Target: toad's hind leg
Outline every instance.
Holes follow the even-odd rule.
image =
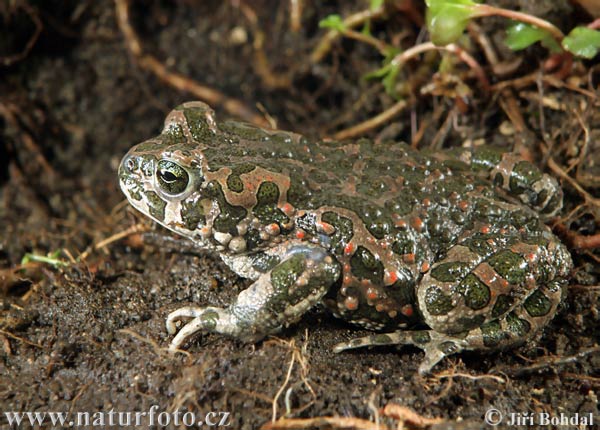
[[[566,280],[558,278],[535,290],[523,303],[501,318],[484,323],[480,327],[460,333],[447,334],[431,330],[401,330],[389,333],[379,334],[354,339],[346,343],[340,343],[333,348],[336,352],[368,346],[385,345],[413,345],[424,350],[425,356],[419,367],[419,374],[424,375],[430,373],[432,368],[445,357],[466,350],[495,350],[507,348],[523,343],[532,337],[552,319],[561,300]]]
[[[433,366],[446,356],[465,350],[489,350],[506,348],[523,342],[530,338],[552,319],[561,300],[565,280],[572,265],[571,259],[565,247],[544,230],[534,237],[527,232],[507,228],[503,235],[497,232],[468,235],[447,251],[445,258],[435,263],[420,281],[416,291],[419,313],[430,330],[410,331],[400,331],[357,339],[336,347],[336,351],[371,345],[412,344],[425,350],[425,359],[419,369],[420,373],[428,373]]]
[[[253,284],[247,289],[241,292],[233,303],[228,308],[208,307],[185,307],[172,312],[167,319],[167,329],[170,335],[177,332],[177,322],[181,320],[189,320],[171,342],[170,349],[176,350],[193,335],[199,332],[217,333],[227,335],[248,342],[255,342],[300,319],[302,315],[319,301],[340,276],[340,265],[321,248],[308,245],[292,245],[282,252],[284,256],[281,261],[265,273],[260,274]]]

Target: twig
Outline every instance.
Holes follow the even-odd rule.
[[[408,423],[414,426],[421,427],[425,427],[444,422],[444,419],[440,418],[430,418],[424,417],[411,409],[405,406],[392,403],[388,403],[382,410],[383,415],[394,418],[404,423]]]
[[[514,20],[530,24],[547,31],[549,33],[560,43],[564,37],[563,32],[551,23],[547,21],[529,14],[511,10],[496,7],[486,4],[477,4],[475,10],[476,12],[475,17],[491,16],[502,16]]]
[[[20,132],[20,136],[25,147],[31,153],[33,158],[43,170],[45,175],[47,175],[46,181],[55,179],[57,174],[45,157],[42,151],[35,141],[31,134],[24,130],[19,124],[15,111],[18,112],[18,108],[11,104],[5,104],[0,101],[0,116],[4,117],[7,123],[11,125]]]
[[[370,45],[376,48],[382,56],[386,56],[391,46],[384,42],[370,35],[365,34],[351,29],[347,29],[341,32],[341,34],[346,37],[352,39],[357,40]]]
[[[342,35],[339,31],[331,29],[327,32],[313,51],[310,56],[310,62],[313,64],[320,63],[331,49],[332,42]],[[354,28],[371,19],[377,18],[383,15],[384,11],[384,6],[381,6],[373,10],[369,9],[351,15],[344,19],[343,22],[344,27],[350,29]]]
[[[159,78],[171,86],[181,91],[188,92],[214,106],[217,105],[221,106],[229,113],[263,127],[268,127],[268,122],[260,115],[256,113],[239,100],[227,96],[219,91],[201,84],[177,72],[170,72],[165,65],[152,55],[144,53],[140,39],[130,23],[129,14],[129,4],[128,0],[115,0],[117,21],[120,29],[125,39],[127,49],[137,60],[138,65],[142,68],[151,72]]]
[[[16,54],[8,56],[0,57],[0,63],[5,66],[9,66],[25,58],[30,52],[37,41],[41,33],[43,27],[41,19],[39,18],[37,10],[24,1],[25,2],[16,2],[16,8],[22,8],[33,22],[35,27],[34,31],[22,51]]]
[[[289,9],[290,7],[289,15],[290,27],[291,31],[295,32],[299,32],[302,27],[301,16],[302,18],[302,12],[304,7],[303,0],[289,0]]]
[[[471,68],[479,80],[483,90],[487,93],[490,88],[490,84],[484,71],[477,61],[467,52],[459,46],[455,44],[451,44],[444,46],[437,46],[431,42],[425,42],[412,47],[394,57],[390,63],[392,67],[399,67],[404,63],[410,59],[425,52],[433,50],[443,51],[447,51],[454,54]]]
[[[600,346],[596,345],[596,346],[584,349],[573,355],[567,356],[556,356],[544,357],[534,362],[530,365],[524,366],[520,366],[516,368],[506,366],[502,366],[497,369],[500,370],[504,373],[511,376],[516,377],[555,366],[563,365],[576,362],[588,355],[598,353],[600,350]]]
[[[44,347],[43,345],[33,342],[30,341],[26,339],[15,335],[10,332],[0,329],[0,334],[2,334],[6,336],[22,342],[29,345],[39,348],[43,349]]]
[[[103,248],[112,243],[130,235],[143,232],[150,230],[146,225],[138,223],[130,227],[125,230],[118,233],[114,234],[107,238],[90,247],[78,256],[77,260],[84,261],[89,255],[93,250],[98,250]]]
[[[477,375],[472,375],[464,373],[458,373],[442,372],[434,375],[435,377],[440,379],[451,378],[451,379],[456,378],[463,378],[477,381],[484,379],[491,379],[501,384],[505,384],[506,380],[498,376],[489,374]]]
[[[260,29],[258,19],[255,12],[247,5],[241,4],[240,9],[250,23],[254,36],[253,48],[254,52],[254,61],[253,66],[254,70],[261,79],[263,83],[267,88],[272,89],[289,88],[292,83],[292,73],[289,71],[282,73],[275,73],[270,64],[264,48],[265,38],[266,37],[264,31]]]
[[[382,425],[378,426],[373,422],[363,419],[351,417],[337,417],[326,416],[304,419],[280,419],[274,422],[267,423],[261,427],[261,430],[289,430],[313,428],[334,429],[338,429],[377,430],[390,430],[388,426]]]
[[[600,248],[600,234],[588,235],[582,235],[569,230],[564,224],[560,223],[553,226],[553,228],[561,239],[568,245],[570,249],[575,249],[580,250],[587,249],[591,250]]]
[[[532,84],[539,78],[539,72],[535,71],[528,75],[513,79],[499,82],[491,86],[491,91],[499,91],[508,87],[512,87],[519,89]],[[599,97],[592,91],[587,90],[557,79],[555,75],[544,75],[541,79],[544,84],[550,85],[556,88],[565,88],[575,92],[577,92],[590,98],[595,102]]]
[[[409,104],[406,100],[400,100],[389,108],[376,116],[356,125],[340,131],[333,135],[333,140],[343,140],[363,134],[376,127],[386,122],[404,110]]]
[[[136,339],[149,345],[154,349],[154,353],[158,356],[164,355],[168,354],[168,348],[161,348],[155,340],[145,337],[134,331],[130,329],[119,329],[118,332],[124,334],[126,334]]]
[[[548,160],[548,167],[556,174],[566,181],[578,192],[583,196],[587,204],[594,205],[592,206],[600,207],[600,199],[594,197],[585,190],[577,181],[572,178],[556,163],[551,156]]]
[[[292,349],[292,355],[286,376],[286,378],[274,397],[272,403],[272,422],[275,423],[277,416],[277,402],[279,397],[280,397],[288,383],[291,377],[291,374],[294,367],[296,355]]]

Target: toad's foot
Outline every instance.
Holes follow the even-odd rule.
[[[261,274],[249,288],[241,292],[233,303],[228,308],[206,307],[184,307],[169,314],[166,324],[169,334],[174,334],[177,330],[177,322],[181,320],[189,320],[171,342],[170,349],[175,350],[180,348],[190,337],[199,332],[224,334],[246,342],[255,342],[299,320],[301,316],[319,301],[340,275],[340,265],[326,252],[318,247],[307,245],[293,245],[286,249],[282,260],[268,271]]]
[[[334,346],[333,350],[337,353],[348,350],[369,346],[398,345],[413,345],[425,351],[425,357],[419,367],[419,374],[424,375],[429,374],[432,368],[446,356],[452,354],[459,352],[464,349],[462,343],[464,343],[464,339],[452,338],[445,334],[438,333],[431,330],[420,330],[412,331],[401,330],[393,332],[377,334],[353,339],[347,342],[341,343]]]
[[[227,309],[212,307],[200,308],[202,307],[183,307],[169,314],[166,323],[167,330],[170,335],[175,334],[178,330],[177,325],[178,321],[192,319],[184,325],[170,343],[169,350],[174,351],[180,348],[183,343],[197,332],[216,332],[224,334],[231,334],[231,329],[236,327],[236,322],[233,318],[233,316]]]

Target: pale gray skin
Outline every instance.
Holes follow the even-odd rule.
[[[213,111],[201,102],[189,102],[175,109],[167,117],[162,134],[132,148],[124,158],[119,169],[120,185],[132,206],[169,229],[214,252],[237,274],[255,281],[227,308],[186,306],[171,313],[167,319],[167,332],[175,335],[169,348],[176,350],[198,332],[213,332],[253,343],[293,323],[318,302],[323,302],[337,316],[365,328],[389,331],[337,345],[335,351],[372,345],[412,344],[426,350],[419,372],[426,373],[445,356],[464,350],[493,350],[512,346],[532,338],[556,314],[572,264],[568,251],[542,222],[538,211],[548,217],[560,210],[563,195],[555,180],[517,157],[491,148],[442,152],[427,156],[400,144],[376,145],[364,139],[356,143],[310,142],[297,134],[265,130],[235,122],[216,123]],[[188,322],[177,333],[180,320]]]

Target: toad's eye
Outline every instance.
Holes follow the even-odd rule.
[[[165,194],[172,195],[177,195],[185,191],[189,183],[189,176],[186,170],[182,167],[174,162],[167,160],[162,160],[158,162],[156,175],[158,185]]]

